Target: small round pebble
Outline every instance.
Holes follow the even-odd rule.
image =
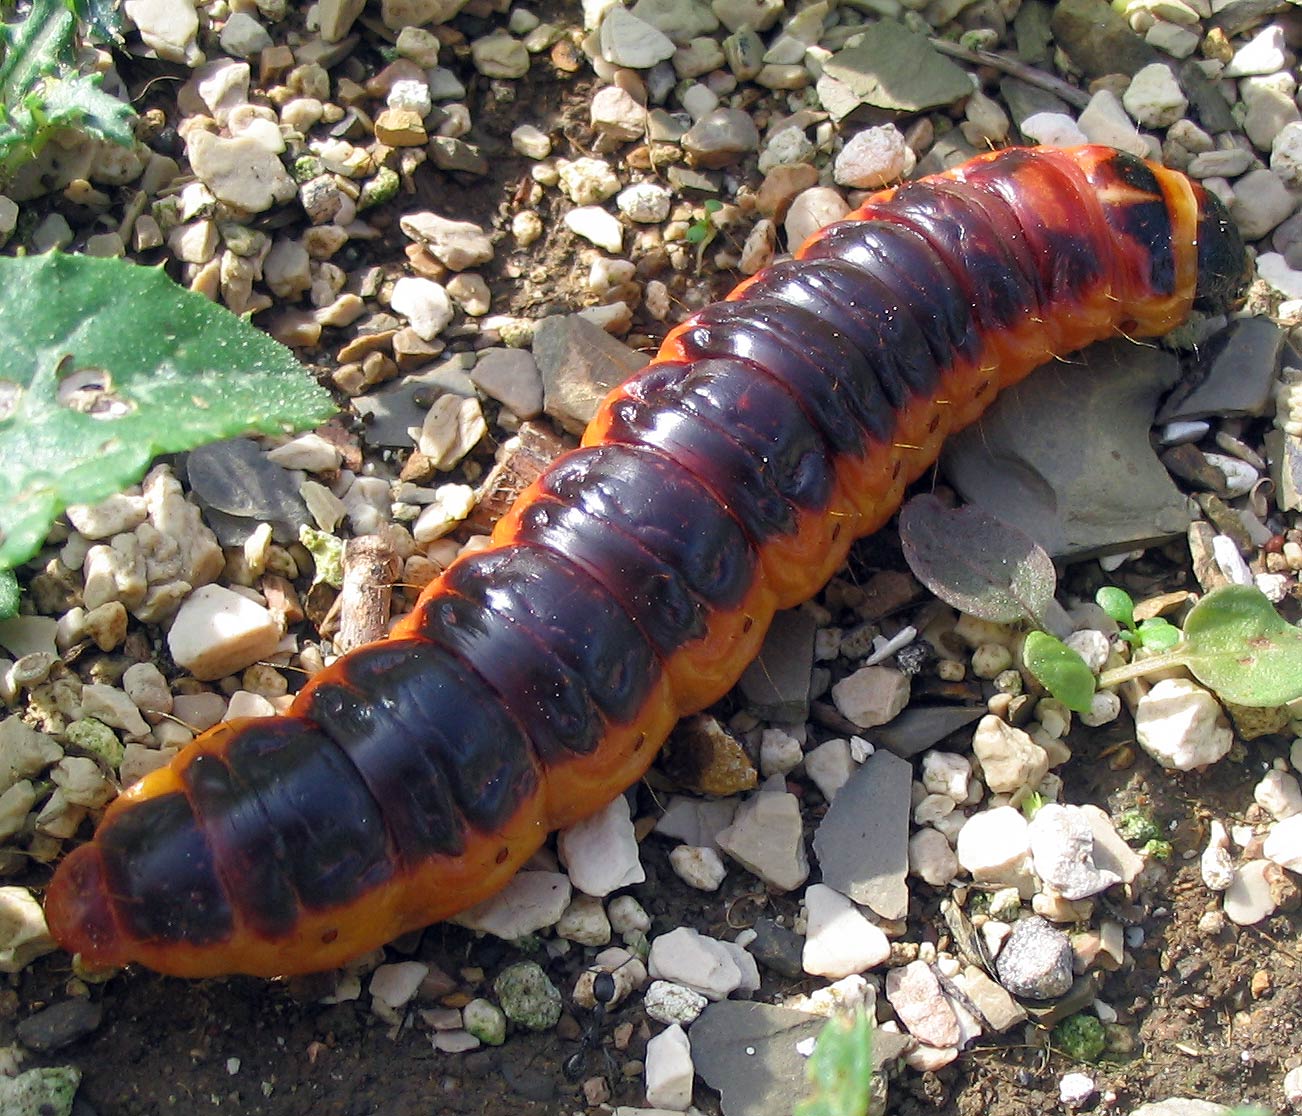
[[[530,961],[513,964],[502,971],[494,982],[494,991],[507,1018],[519,1025],[535,1031],[549,1030],[559,1021],[563,1005],[561,995],[538,964]]]
[[[1064,994],[1071,988],[1073,978],[1071,945],[1067,936],[1038,915],[1018,920],[996,959],[997,978],[1013,995],[1033,1000],[1048,1000]]]

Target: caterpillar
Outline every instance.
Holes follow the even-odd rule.
[[[577,448],[557,460],[496,524],[491,547],[453,562],[385,639],[353,650],[310,679],[285,715],[218,724],[107,808],[94,837],[62,860],[45,894],[47,922],[60,945],[97,967],[134,963],[188,978],[238,972],[266,976],[325,970],[497,892],[551,833],[596,811],[642,776],[677,719],[722,697],[757,652],[774,613],[811,597],[843,563],[852,541],[882,527],[949,433],[975,420],[997,393],[1048,359],[1110,335],[1159,336],[1184,321],[1193,305],[1223,312],[1243,288],[1245,248],[1219,200],[1179,173],[1106,148],[1008,149],[872,196],[857,210],[669,332],[655,359],[608,395]]]

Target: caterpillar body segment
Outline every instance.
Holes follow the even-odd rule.
[[[356,649],[311,679],[285,716],[220,724],[110,805],[93,839],[62,862],[45,897],[48,923],[62,945],[97,966],[136,962],[184,977],[239,972],[269,976],[326,969],[494,894],[553,831],[595,812],[642,775],[677,719],[722,697],[756,653],[775,611],[811,597],[844,561],[852,541],[882,527],[950,433],[977,418],[999,391],[1048,359],[1111,335],[1158,336],[1182,322],[1196,301],[1223,310],[1243,286],[1244,248],[1218,200],[1181,175],[1105,148],[1007,150],[871,197],[862,207],[670,332],[656,358],[607,397],[576,450],[556,461],[496,525],[492,548],[461,559],[431,584],[388,639]]]

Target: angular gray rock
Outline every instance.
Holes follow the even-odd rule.
[[[841,50],[823,64],[823,75],[840,83],[863,104],[885,109],[912,112],[949,104],[972,93],[971,81],[956,64],[939,54],[926,39],[892,20],[882,20],[868,26],[861,43]]]
[[[946,737],[985,715],[988,711],[984,705],[945,705],[925,706],[911,705],[888,724],[873,729],[871,734],[873,742],[904,759],[909,759],[938,743]]]
[[[1157,422],[1164,423],[1220,416],[1232,417],[1259,416],[1266,413],[1286,338],[1280,327],[1268,317],[1238,319],[1212,340],[1208,357],[1200,362],[1195,375],[1175,388],[1158,412]]]
[[[1047,365],[1001,396],[983,418],[950,441],[942,458],[942,473],[966,501],[985,508],[1037,540],[1053,557],[1071,561],[1134,550],[1183,535],[1190,520],[1185,500],[1151,450],[1149,433],[1157,401],[1179,378],[1177,358],[1158,349],[1122,340],[1092,346],[1067,362]]]
[[[723,1001],[710,1004],[689,1030],[695,1070],[708,1085],[719,1092],[724,1116],[789,1116],[797,1102],[808,1094],[807,1059],[797,1051],[797,1043],[817,1036],[827,1021],[824,1017],[760,1003]],[[876,1030],[873,1037],[872,1061],[877,1069],[899,1058],[912,1041],[909,1037]]]
[[[646,359],[579,315],[545,317],[537,326],[533,342],[533,355],[543,379],[546,412],[572,433],[581,433],[594,414],[597,406],[612,387],[626,379],[645,364]]]
[[[911,765],[889,752],[877,751],[867,760],[838,791],[813,840],[824,883],[887,919],[901,919],[907,914],[909,896],[907,884]]]
[[[763,720],[784,723],[799,723],[808,719],[811,673],[817,624],[813,616],[798,610],[787,610],[776,615],[759,653],[740,679],[740,687],[754,713]]]

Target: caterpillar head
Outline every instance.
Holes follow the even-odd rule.
[[[1198,185],[1195,190],[1199,207],[1197,229],[1197,282],[1194,305],[1197,309],[1209,313],[1224,313],[1240,303],[1251,276],[1251,266],[1246,253],[1242,236],[1220,197]]]

